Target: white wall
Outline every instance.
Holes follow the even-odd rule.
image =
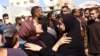
[[[0,19],[2,19],[2,15],[5,13],[8,13],[7,8],[8,7],[4,8],[4,7],[0,5]]]

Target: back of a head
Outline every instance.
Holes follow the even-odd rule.
[[[13,35],[17,32],[16,28],[12,25],[8,24],[10,25],[6,25],[4,29],[3,36],[4,37],[13,37]]]

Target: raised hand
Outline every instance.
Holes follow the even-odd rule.
[[[67,34],[66,33],[64,34],[63,35],[57,42],[53,47],[52,49],[53,51],[57,51],[60,46],[64,44],[70,44],[71,42],[72,37],[71,39],[71,37],[67,37]]]

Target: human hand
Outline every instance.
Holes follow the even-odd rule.
[[[70,44],[72,38],[71,37],[67,37],[67,33],[63,34],[63,35],[58,41],[58,43],[60,46],[64,44]]]
[[[85,55],[88,56],[88,49],[86,47],[85,51]]]
[[[25,44],[26,48],[25,49],[33,51],[39,51],[43,48],[42,47],[36,44],[31,43],[27,43]]]

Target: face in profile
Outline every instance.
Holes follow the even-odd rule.
[[[58,22],[57,26],[60,32],[64,32],[65,30],[65,26],[63,22],[63,19],[61,17],[58,21]]]
[[[85,17],[90,17],[90,13],[89,10],[86,10],[84,13]]]
[[[35,13],[36,14],[38,18],[42,18],[43,17],[43,13],[42,8],[38,8]]]
[[[43,33],[42,26],[42,25],[38,23],[34,23],[35,29],[36,29],[36,33],[39,34]]]

